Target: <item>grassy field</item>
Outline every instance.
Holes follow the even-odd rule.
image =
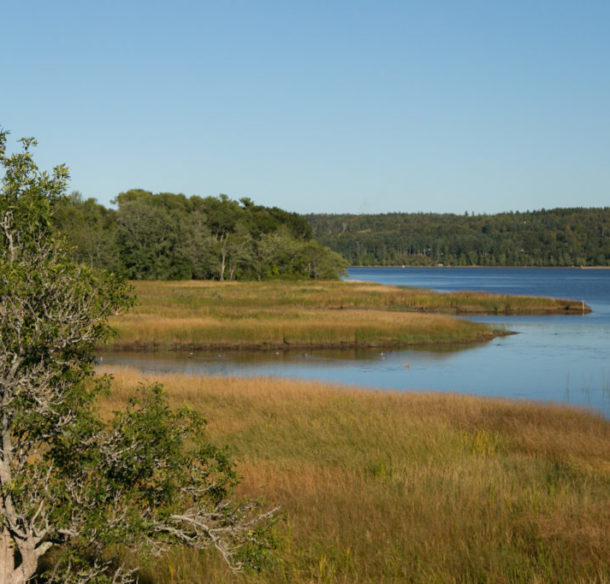
[[[524,314],[583,313],[582,302],[532,297],[500,296],[474,292],[443,294],[430,291],[358,282],[311,282],[307,281],[241,282],[190,282],[136,282],[137,304],[130,313],[114,319],[113,324],[119,334],[113,341],[113,348],[171,349],[242,348],[272,348],[364,346],[399,346],[483,341],[502,333],[484,325],[454,318],[450,315],[471,314]]]
[[[261,495],[282,507],[286,520],[278,525],[278,557],[260,572],[232,576],[213,553],[178,550],[141,574],[143,584],[230,583],[340,583],[439,582],[547,583],[610,582],[610,422],[574,409],[452,395],[376,392],[306,382],[253,378],[153,376],[164,383],[174,405],[187,403],[208,417],[210,437],[232,451],[243,479],[239,492],[249,497]],[[107,410],[120,408],[139,382],[152,380],[130,369],[115,369],[114,391],[101,406]]]

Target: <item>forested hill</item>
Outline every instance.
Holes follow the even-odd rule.
[[[99,268],[107,269],[132,279],[164,280],[195,279],[235,280],[281,278],[309,278],[320,279],[339,278],[347,264],[341,256],[313,241],[311,228],[302,216],[278,208],[258,205],[248,198],[235,201],[224,195],[217,197],[187,197],[181,194],[165,193],[154,194],[146,190],[134,189],[117,195],[118,209],[108,209],[91,199],[85,200],[77,193],[56,202],[54,213],[55,224],[72,245],[75,260]]]
[[[360,215],[338,215],[312,214],[304,216],[312,227],[315,240],[344,256],[351,265],[372,266],[405,265],[428,266],[442,265],[463,266],[470,265],[493,266],[610,266],[610,207],[599,208],[570,208],[522,212],[511,212],[492,215],[418,214],[397,213]]]

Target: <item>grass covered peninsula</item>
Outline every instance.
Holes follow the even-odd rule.
[[[137,296],[136,305],[129,313],[115,318],[112,323],[118,334],[107,347],[115,350],[128,349],[156,350],[263,349],[363,347],[384,347],[481,342],[505,333],[482,324],[455,318],[455,315],[490,314],[580,314],[590,309],[578,301],[548,298],[496,295],[478,292],[439,293],[427,290],[350,281],[288,281],[242,282],[186,281],[177,282],[139,281],[134,283]]]
[[[131,369],[101,368],[114,374],[113,391],[100,403],[103,413],[123,409],[127,400],[142,382],[162,381],[173,406],[187,405],[209,418],[209,434],[218,445],[230,449],[242,479],[239,492],[246,498],[262,496],[271,504],[280,504],[284,518],[276,527],[277,550],[264,561],[260,572],[230,573],[217,554],[179,548],[140,573],[142,584],[184,584],[203,581],[224,584],[319,584],[489,582],[519,583],[610,582],[610,423],[599,416],[571,408],[454,395],[378,392],[323,384],[266,378],[196,377],[173,375],[148,376]]]

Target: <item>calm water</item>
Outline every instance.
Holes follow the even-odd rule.
[[[500,324],[520,334],[500,338],[485,344],[451,350],[414,349],[397,351],[334,351],[238,354],[191,355],[165,354],[107,354],[101,358],[108,364],[128,364],[146,371],[180,372],[196,375],[205,373],[243,375],[269,375],[313,379],[389,389],[470,393],[477,395],[560,402],[597,409],[610,418],[610,270],[442,268],[438,269],[396,268],[354,268],[349,270],[349,278],[390,284],[431,288],[439,291],[478,290],[500,293],[558,296],[584,300],[595,312],[584,316],[513,317],[475,317],[480,321]]]

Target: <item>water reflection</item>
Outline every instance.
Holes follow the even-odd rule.
[[[563,323],[556,321],[552,324],[539,323],[536,319],[516,319],[510,324],[522,334],[498,338],[488,343],[464,347],[440,347],[390,351],[363,349],[307,351],[198,353],[105,353],[100,356],[102,363],[112,365],[128,365],[146,372],[254,376],[278,376],[302,379],[315,379],[373,388],[403,390],[429,390],[542,401],[557,401],[598,409],[610,418],[610,369],[607,350],[608,340],[601,342],[593,335],[580,332],[572,317],[563,317]]]
[[[473,320],[491,323],[494,327],[503,326],[520,334],[497,338],[487,343],[469,346],[420,347],[397,351],[362,349],[307,351],[200,353],[107,353],[101,355],[102,363],[128,365],[150,372],[178,372],[191,375],[213,374],[250,376],[267,375],[320,380],[360,386],[400,390],[428,390],[465,393],[486,396],[560,402],[597,409],[610,418],[610,270],[511,270],[491,269],[461,270],[407,269],[359,269],[352,274],[355,278],[388,283],[423,286],[444,290],[467,289],[486,290],[485,281],[489,283],[487,291],[550,295],[555,287],[559,296],[583,299],[597,311],[584,316],[472,317]]]
[[[345,368],[358,363],[363,367],[367,364],[378,365],[387,361],[396,359],[398,355],[417,355],[418,359],[434,361],[443,361],[458,353],[476,349],[480,344],[470,345],[445,345],[418,347],[405,351],[396,351],[367,348],[266,351],[206,351],[190,352],[170,351],[146,352],[136,351],[102,352],[98,357],[98,362],[108,365],[127,365],[149,372],[187,373],[200,375],[222,373],[243,374],[247,372],[258,375],[275,374],[286,371],[290,368],[309,368],[313,370],[338,367]]]

